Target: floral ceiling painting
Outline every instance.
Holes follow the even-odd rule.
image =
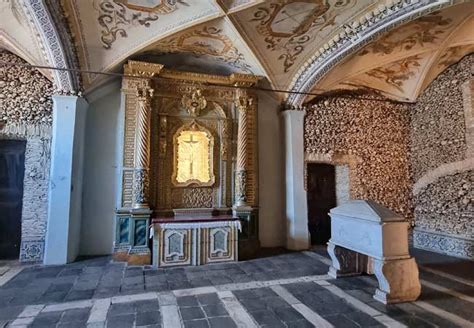
[[[469,2],[427,15],[389,32],[365,47],[331,72],[319,83],[317,93],[321,93],[344,89],[370,89],[375,90],[394,100],[410,102],[416,101],[418,96],[444,69],[458,61],[467,54],[474,52],[474,2]]]
[[[119,72],[124,62],[129,59],[144,59],[163,64],[168,68],[216,74],[244,73],[263,76],[268,86],[277,89],[287,90],[293,87],[293,82],[307,68],[306,64],[334,45],[334,40],[368,17],[388,6],[376,0],[149,0],[60,0],[77,51],[80,69],[101,72]],[[474,24],[472,20],[474,5],[472,1],[446,7],[391,29],[377,39],[372,40],[356,53],[346,57],[333,68],[329,69],[306,89],[316,94],[342,89],[368,88],[377,90],[396,100],[405,101],[414,101],[421,90],[442,70],[468,53],[472,52]],[[99,74],[83,73],[83,83],[86,90],[90,90],[102,84],[107,77]],[[284,101],[287,95],[281,93],[274,96]],[[410,6],[414,3],[403,0],[403,6]],[[305,96],[307,102],[311,96]]]

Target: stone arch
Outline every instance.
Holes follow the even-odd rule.
[[[25,12],[36,32],[39,43],[42,45],[45,57],[50,66],[65,69],[74,69],[78,67],[76,58],[75,49],[66,26],[60,19],[62,12],[58,1],[26,0],[24,3]],[[54,85],[57,90],[68,93],[75,93],[80,87],[79,75],[75,76],[69,70],[52,70],[51,74],[53,78]]]

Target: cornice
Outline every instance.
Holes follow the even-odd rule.
[[[308,60],[305,63],[296,74],[290,86],[290,90],[294,92],[310,92],[315,85],[319,81],[337,64],[386,32],[396,27],[437,10],[457,4],[466,1],[454,0],[387,0],[385,4],[380,5],[360,18],[360,19],[349,24],[344,25],[342,31],[325,44]],[[301,106],[307,96],[303,94],[293,93],[288,96],[286,100],[287,104],[293,106]]]

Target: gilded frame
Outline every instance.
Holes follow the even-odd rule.
[[[186,123],[176,130],[176,131],[173,135],[173,173],[171,178],[171,182],[174,187],[210,187],[214,186],[216,179],[214,169],[214,150],[214,137],[211,131],[205,127],[199,124],[193,119],[190,123]],[[198,131],[206,133],[206,134],[209,139],[209,155],[208,159],[210,179],[209,182],[202,182],[196,179],[192,179],[182,183],[177,181],[178,162],[178,145],[177,140],[182,131]]]

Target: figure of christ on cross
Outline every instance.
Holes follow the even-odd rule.
[[[189,174],[191,179],[192,179],[196,178],[193,173],[194,161],[195,149],[194,145],[199,143],[200,142],[193,139],[194,135],[190,133],[189,140],[183,140],[184,143],[188,144],[190,149],[189,156]]]
[[[209,156],[209,142],[204,132],[188,131],[184,131],[179,138],[178,161],[178,168],[177,181],[180,183],[184,183],[190,180],[196,180],[203,183],[209,182],[210,179],[209,164],[208,160]]]

